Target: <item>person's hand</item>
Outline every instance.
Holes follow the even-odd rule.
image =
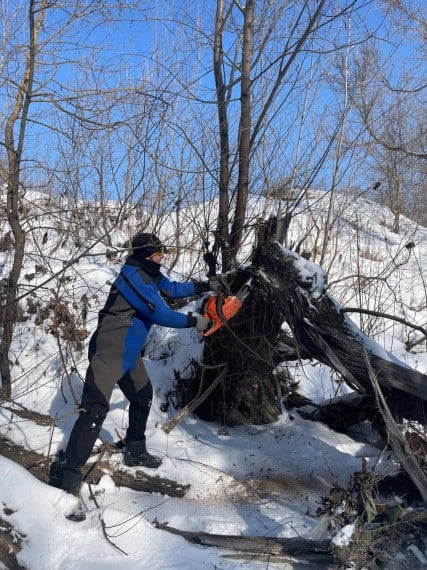
[[[210,290],[217,294],[222,292],[223,290],[224,292],[224,283],[218,277],[214,277],[210,279],[209,280],[209,286]]]
[[[212,322],[212,321],[201,315],[197,315],[196,317],[197,323],[195,328],[199,331],[202,332],[206,331],[210,326]]]

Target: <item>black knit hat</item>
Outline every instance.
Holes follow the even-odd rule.
[[[158,237],[153,234],[149,233],[140,232],[132,238],[131,246],[132,246],[133,253],[140,256],[149,257],[157,252],[165,252],[166,250],[165,246],[161,242]]]

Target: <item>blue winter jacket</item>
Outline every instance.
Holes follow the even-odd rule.
[[[133,264],[125,263],[113,284],[105,306],[100,312],[98,326],[89,350],[89,357],[96,353],[109,361],[120,359],[123,374],[133,369],[137,360],[140,356],[152,324],[176,328],[194,327],[196,323],[195,317],[175,311],[168,306],[163,297],[168,297],[174,299],[189,297],[207,290],[208,286],[204,283],[185,282],[185,283],[170,281],[166,276],[162,276],[158,279],[153,279],[139,266]]]

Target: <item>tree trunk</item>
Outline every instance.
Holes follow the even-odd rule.
[[[18,314],[18,307],[16,299],[18,294],[18,282],[23,264],[25,243],[25,233],[20,221],[18,195],[20,187],[21,164],[29,109],[32,95],[38,35],[43,21],[46,7],[46,0],[42,1],[39,7],[35,6],[35,0],[30,0],[28,21],[30,34],[27,59],[21,83],[18,87],[15,99],[15,104],[6,122],[5,131],[5,144],[7,151],[8,168],[7,173],[7,202],[6,211],[8,222],[12,230],[14,241],[14,252],[12,265],[3,295],[4,303],[1,312],[1,321],[2,331],[0,343],[0,367],[1,383],[0,398],[9,399],[11,395],[11,374],[9,358],[9,353]]]
[[[229,128],[227,112],[227,99],[226,95],[227,91],[223,71],[223,52],[222,37],[224,30],[225,23],[224,8],[224,0],[217,0],[217,7],[215,19],[215,25],[213,63],[216,91],[219,132],[220,155],[219,168],[219,196],[217,229],[213,249],[216,264],[216,256],[219,250],[222,250],[223,262],[223,269],[230,266],[230,261],[228,255],[227,244],[229,240],[229,232],[228,228],[229,216],[229,200],[228,196],[229,178],[229,159],[230,155],[229,140]]]
[[[380,432],[383,424],[379,421],[378,412],[373,396],[361,395],[357,393],[350,394],[336,398],[319,405],[307,404],[303,403],[302,409],[298,409],[298,413],[303,417],[312,421],[319,421],[327,425],[332,429],[336,431],[345,433],[349,428],[368,420],[374,423]]]
[[[239,165],[239,171],[237,185],[236,202],[230,242],[230,254],[233,265],[236,263],[237,253],[241,243],[246,215],[248,196],[251,141],[251,71],[253,52],[253,38],[254,0],[247,0],[243,12],[244,16],[243,29],[242,64],[240,106],[239,143],[238,153]],[[231,269],[231,267],[225,267],[226,271]]]
[[[97,485],[105,473],[111,477],[116,486],[129,488],[133,490],[141,492],[158,493],[172,497],[184,497],[190,486],[156,475],[150,475],[140,469],[130,473],[117,468],[107,460],[85,465],[82,469],[85,483]],[[27,449],[0,436],[0,455],[9,459],[22,466],[35,477],[44,483],[48,482],[51,463],[51,458]],[[119,453],[120,449],[108,445],[108,453]],[[53,418],[46,418],[44,425],[53,424]],[[93,457],[98,455],[99,449],[92,453]]]

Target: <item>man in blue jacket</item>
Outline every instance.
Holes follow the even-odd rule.
[[[145,431],[153,394],[153,389],[145,368],[141,354],[152,324],[177,328],[195,327],[199,331],[205,330],[210,324],[204,316],[191,316],[172,310],[166,303],[163,296],[175,299],[197,295],[216,287],[214,278],[210,283],[196,282],[183,283],[170,281],[160,270],[165,248],[159,239],[153,234],[141,232],[132,239],[132,251],[112,286],[104,308],[99,313],[98,325],[89,343],[89,362],[84,385],[79,416],[72,430],[66,449],[52,466],[50,474],[50,484],[75,495],[79,493],[82,480],[81,468],[87,461],[99,434],[109,408],[109,403],[113,388],[117,384],[130,402],[128,427],[124,443],[124,463],[129,466],[143,466],[156,469],[161,463],[161,459],[148,453],[146,448]]]

